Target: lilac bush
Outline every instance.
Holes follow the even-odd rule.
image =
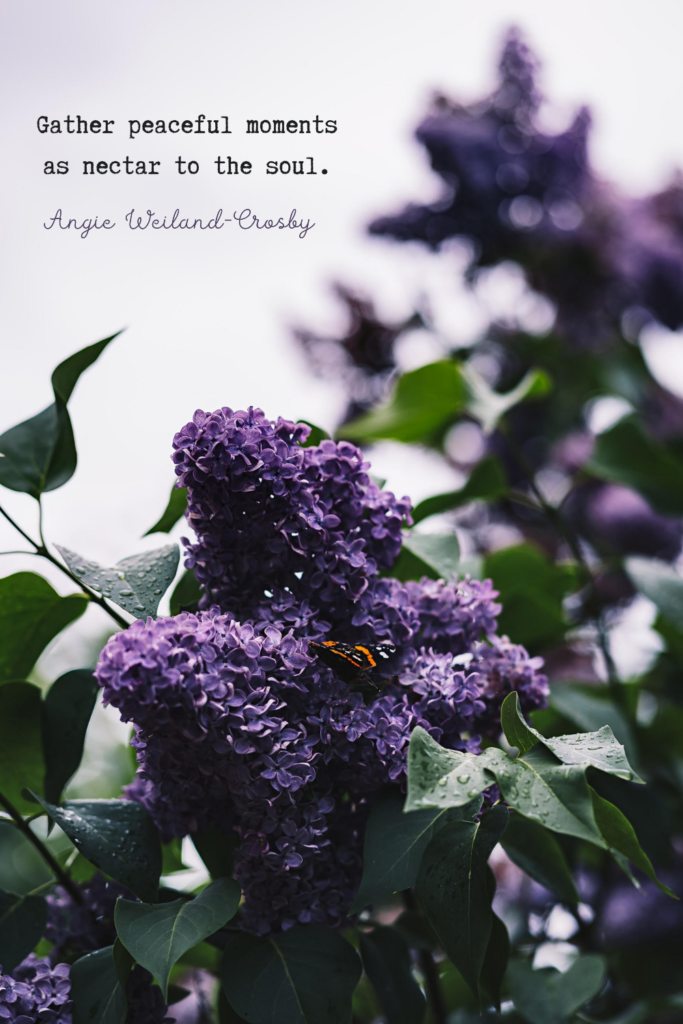
[[[360,878],[363,826],[372,802],[384,786],[405,784],[407,742],[416,724],[453,749],[478,751],[482,735],[496,737],[502,699],[515,688],[526,711],[543,706],[548,692],[540,661],[495,633],[498,606],[489,580],[402,582],[379,573],[390,569],[399,553],[410,504],[371,482],[361,452],[350,443],[325,440],[313,447],[302,447],[310,429],[303,424],[268,420],[260,410],[236,411],[224,408],[210,415],[200,411],[176,436],[174,459],[179,484],[188,488],[188,519],[197,541],[186,541],[187,561],[203,588],[200,610],[165,619],[138,621],[108,641],[96,672],[106,700],[134,725],[139,770],[128,794],[149,809],[165,840],[213,828],[238,834],[235,874],[245,893],[243,927],[259,934],[308,922],[339,926],[344,922]],[[351,690],[309,651],[308,640],[323,637],[361,642],[390,641],[398,652],[376,699]]]
[[[61,963],[52,966],[48,960],[38,958],[32,953],[10,974],[3,974],[0,965],[0,1020],[19,1024],[71,1024],[72,1018],[71,1011],[69,965]]]

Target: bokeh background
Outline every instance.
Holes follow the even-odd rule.
[[[589,156],[597,172],[633,196],[662,188],[683,164],[681,29],[683,10],[675,0],[626,5],[615,0],[579,0],[564,9],[532,0],[485,3],[391,0],[230,4],[217,0],[122,0],[114,6],[75,0],[38,0],[22,5],[2,0],[1,17],[2,198],[0,431],[34,413],[51,401],[50,372],[68,354],[125,326],[127,330],[80,383],[71,405],[81,463],[69,487],[44,499],[47,538],[108,564],[160,541],[141,537],[164,507],[173,478],[169,455],[172,436],[197,407],[260,405],[269,415],[305,418],[331,430],[343,415],[347,396],[333,380],[314,379],[290,328],[301,324],[331,335],[344,331],[346,312],[329,287],[334,279],[372,295],[382,318],[396,323],[427,303],[437,330],[407,334],[396,349],[400,369],[412,369],[476,338],[493,317],[524,308],[528,326],[541,329],[549,313],[509,266],[483,274],[472,290],[457,283],[463,260],[456,247],[444,256],[367,237],[366,223],[411,199],[436,200],[441,188],[413,134],[435,89],[469,101],[491,92],[501,43],[509,26],[517,25],[541,60],[540,89],[553,100],[540,111],[547,131],[560,131],[584,102],[594,113]],[[302,241],[294,232],[131,233],[122,218],[130,208],[205,217],[248,207],[263,217],[287,216],[292,208],[317,224]],[[373,450],[373,466],[395,492],[419,498],[458,486],[462,478],[440,458],[384,441]],[[93,722],[86,761],[73,786],[95,796],[115,792],[132,767],[122,744],[128,732],[101,711]],[[94,609],[40,661],[39,676],[48,682],[70,666],[92,662],[107,624]],[[127,136],[127,119],[194,118],[230,115],[232,136]],[[683,347],[678,336],[656,327],[642,343],[650,366],[671,391],[683,396]],[[246,137],[246,118],[310,118],[337,119],[336,135]],[[82,176],[82,159],[120,159],[126,156],[164,162],[158,178]],[[38,116],[64,119],[67,115],[117,120],[114,136],[40,135],[34,126]],[[657,650],[644,597],[621,630],[629,645],[616,645],[627,662]],[[117,220],[117,230],[88,235],[42,228],[58,208],[79,219],[96,215]],[[265,177],[265,160],[309,157],[330,171],[325,177]],[[227,154],[255,165],[249,178],[217,176],[212,160]],[[7,492],[5,506],[25,524],[35,519],[33,500]],[[173,162],[178,155],[200,161],[200,174],[178,176]],[[68,176],[46,177],[42,166],[45,160],[70,160]],[[3,557],[3,575],[27,566],[26,558]],[[16,538],[0,524],[0,547],[14,548]],[[69,586],[37,565],[63,593]]]

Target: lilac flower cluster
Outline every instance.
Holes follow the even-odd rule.
[[[481,732],[496,735],[501,700],[515,687],[526,711],[542,705],[548,692],[539,661],[495,634],[497,607],[490,581],[423,581],[403,583],[378,573],[391,567],[401,547],[401,528],[411,506],[371,483],[360,452],[350,444],[325,440],[317,447],[301,447],[309,428],[284,421],[269,422],[260,410],[233,412],[226,408],[211,415],[200,412],[174,439],[178,483],[188,488],[188,518],[198,536],[187,557],[205,591],[200,612],[136,623],[107,643],[96,672],[105,700],[118,708],[124,720],[134,722],[139,772],[128,794],[148,807],[165,839],[214,828],[238,833],[235,874],[244,891],[243,926],[257,934],[308,922],[342,925],[360,879],[363,826],[373,799],[384,786],[405,783],[406,749],[411,731],[418,723],[451,748],[477,750]],[[355,643],[392,642],[398,649],[375,700],[349,688],[309,652],[308,639],[326,636]]]
[[[438,96],[432,113],[415,132],[430,155],[432,166],[445,183],[446,195],[435,204],[409,206],[397,215],[382,217],[371,223],[369,232],[402,241],[418,240],[434,248],[456,235],[470,239],[474,246],[471,271],[512,259],[523,267],[533,288],[551,298],[557,309],[556,330],[580,344],[607,343],[624,312],[636,309],[675,330],[683,323],[683,293],[679,285],[683,271],[682,189],[679,185],[642,200],[628,200],[599,180],[589,165],[587,150],[590,114],[582,108],[569,128],[555,136],[542,131],[536,123],[540,97],[535,85],[536,61],[515,32],[508,37],[501,57],[499,86],[486,101],[465,107]]]
[[[4,975],[0,965],[0,1021],[18,1024],[71,1024],[72,1018],[71,1011],[69,965],[61,963],[53,967],[47,960],[39,959],[31,953],[11,974]]]

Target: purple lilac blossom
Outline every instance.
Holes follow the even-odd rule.
[[[71,1011],[69,965],[62,963],[52,966],[48,960],[39,959],[31,953],[11,974],[4,975],[0,965],[0,1021],[23,1024],[71,1024],[72,1018]]]
[[[556,305],[556,330],[578,344],[607,344],[626,311],[636,309],[675,330],[683,323],[683,294],[679,285],[683,271],[680,185],[641,201],[624,198],[597,177],[590,166],[587,149],[590,115],[584,107],[566,130],[553,136],[541,130],[536,122],[540,98],[535,86],[536,60],[515,32],[509,35],[501,56],[499,86],[487,100],[468,107],[437,97],[433,111],[415,132],[429,154],[433,169],[444,181],[445,195],[437,203],[409,206],[399,214],[375,219],[369,232],[402,241],[416,240],[436,248],[447,239],[460,235],[474,244],[470,272],[511,259],[523,267],[531,286],[548,297]]]
[[[244,891],[242,926],[258,934],[304,922],[343,925],[360,879],[363,827],[374,797],[387,785],[404,785],[409,734],[418,723],[448,747],[477,751],[480,734],[497,735],[501,699],[515,687],[526,712],[544,704],[548,688],[539,661],[495,634],[498,607],[490,580],[402,582],[377,574],[391,566],[401,547],[401,526],[411,507],[370,482],[361,453],[350,444],[327,441],[306,450],[297,444],[308,428],[283,421],[269,422],[259,410],[234,413],[225,408],[213,414],[199,413],[175,438],[178,483],[188,488],[188,518],[198,535],[187,556],[205,590],[202,611],[137,623],[108,641],[96,670],[105,701],[117,707],[123,719],[134,723],[139,772],[127,794],[147,806],[165,839],[214,828],[238,833],[234,872]],[[328,635],[357,642],[391,641],[399,651],[377,698],[353,691],[308,652],[308,639]]]

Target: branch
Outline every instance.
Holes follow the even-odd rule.
[[[12,819],[15,825],[32,844],[50,868],[58,881],[75,901],[80,904],[83,902],[82,894],[69,877],[43,842],[37,837],[23,817],[8,798],[0,791],[0,803],[6,810]]]

